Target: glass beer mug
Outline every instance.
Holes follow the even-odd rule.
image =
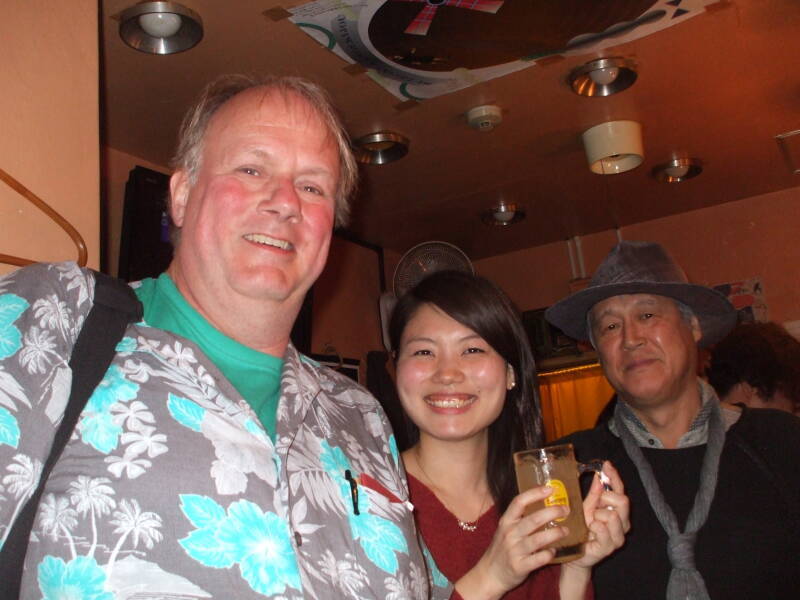
[[[580,558],[584,552],[583,545],[587,541],[588,531],[584,517],[581,494],[578,479],[580,474],[597,471],[605,481],[606,477],[602,472],[602,461],[597,460],[586,463],[576,463],[572,443],[548,447],[527,450],[514,453],[514,459],[517,482],[520,493],[534,487],[548,485],[553,488],[552,494],[544,500],[526,506],[526,515],[549,506],[564,505],[570,508],[569,515],[546,524],[545,528],[563,525],[568,528],[570,534],[545,548],[555,548],[556,554],[550,564],[562,563]]]

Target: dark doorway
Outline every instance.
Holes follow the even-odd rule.
[[[169,239],[170,222],[166,206],[169,189],[169,176],[143,167],[138,166],[131,170],[126,187],[120,245],[120,256],[118,268],[118,276],[125,281],[134,281],[149,277],[155,277],[165,270],[171,261],[173,249]]]

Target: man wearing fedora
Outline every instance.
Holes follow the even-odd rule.
[[[597,599],[709,599],[800,598],[800,419],[780,411],[744,408],[720,403],[713,389],[696,374],[698,348],[716,343],[735,325],[736,313],[725,297],[710,288],[689,284],[682,270],[659,244],[644,242],[620,242],[603,261],[587,287],[553,305],[546,313],[546,319],[575,339],[590,340],[618,397],[612,418],[591,430],[575,433],[561,441],[574,443],[579,460],[609,459],[618,467],[631,502],[631,529],[624,547],[594,568],[594,584]]]

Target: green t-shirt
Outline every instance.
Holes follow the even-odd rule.
[[[276,414],[280,391],[280,379],[283,359],[257,351],[240,343],[217,330],[196,310],[184,298],[167,273],[162,273],[157,279],[145,278],[135,290],[137,296],[144,306],[144,320],[148,325],[174,333],[195,342],[210,360],[214,363],[253,409],[274,442],[275,436]]]

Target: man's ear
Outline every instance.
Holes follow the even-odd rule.
[[[700,325],[699,321],[696,316],[692,316],[690,327],[695,343],[699,342],[703,335],[702,333],[702,329]]]
[[[184,170],[176,170],[170,178],[170,215],[175,226],[182,228],[190,191],[189,174]]]

